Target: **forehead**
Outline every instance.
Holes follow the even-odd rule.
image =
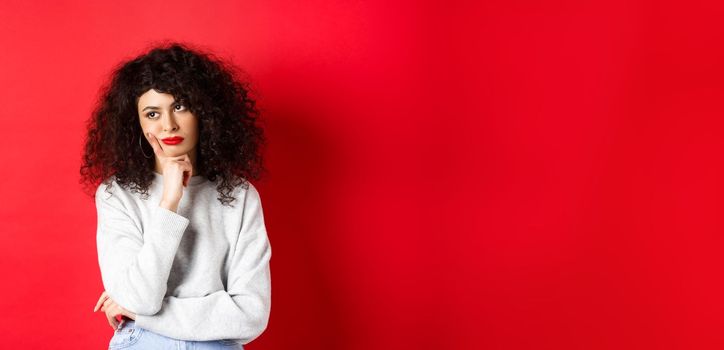
[[[149,89],[148,91],[139,96],[138,101],[138,107],[141,108],[148,106],[163,106],[170,105],[175,99],[173,95],[166,93],[160,93],[153,89]]]

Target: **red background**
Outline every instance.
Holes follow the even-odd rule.
[[[724,6],[717,1],[497,1],[475,2],[404,1],[400,2],[195,1],[49,2],[3,1],[0,5],[0,163],[0,267],[4,279],[0,294],[0,335],[5,348],[104,349],[113,332],[102,314],[91,311],[103,289],[95,251],[95,206],[78,185],[84,126],[98,89],[115,63],[135,55],[152,40],[173,39],[204,45],[249,71],[267,122],[269,177],[258,183],[272,247],[272,311],[268,329],[247,349],[700,349],[724,347],[722,230],[724,202],[722,140],[724,88]]]

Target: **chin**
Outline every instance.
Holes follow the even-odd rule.
[[[169,156],[172,157],[180,156],[186,154],[187,152],[188,154],[190,150],[186,149],[173,149],[169,150],[167,149],[165,153]]]

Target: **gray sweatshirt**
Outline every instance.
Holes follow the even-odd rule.
[[[243,344],[247,344],[259,336],[267,327],[271,305],[270,257],[271,249],[265,226],[259,193],[250,182],[248,190],[240,186],[232,193],[236,198],[231,207],[222,205],[217,198],[216,183],[199,176],[192,176],[175,213],[159,206],[163,189],[163,176],[154,171],[155,179],[149,190],[147,199],[142,199],[140,194],[122,189],[112,177],[111,195],[106,192],[107,184],[103,183],[98,187],[95,197],[97,212],[97,251],[103,285],[111,298],[122,307],[136,314],[136,326],[165,336],[181,340],[204,340],[237,339]]]

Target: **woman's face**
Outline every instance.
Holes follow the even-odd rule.
[[[191,160],[195,163],[196,153],[196,147],[198,140],[198,119],[187,107],[183,101],[176,101],[173,95],[159,92],[150,89],[139,97],[137,107],[141,127],[144,133],[150,133],[157,138],[161,147],[167,156],[180,156],[188,153]],[[164,138],[177,137],[182,138],[180,142],[165,142]]]

